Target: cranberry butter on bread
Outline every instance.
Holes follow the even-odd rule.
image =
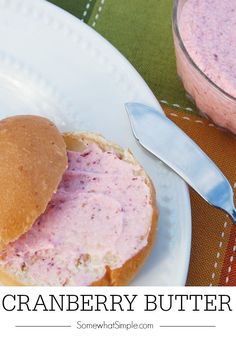
[[[152,248],[156,232],[158,213],[155,192],[151,181],[143,169],[128,150],[124,150],[100,136],[92,133],[61,134],[54,124],[45,118],[37,116],[15,116],[0,121],[0,184],[1,188],[0,207],[0,284],[8,285],[70,286],[93,285],[127,285],[142,267]]]

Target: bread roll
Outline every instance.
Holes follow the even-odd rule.
[[[29,230],[35,221],[45,210],[53,194],[57,189],[58,185],[67,166],[67,157],[65,144],[61,135],[53,123],[45,118],[36,116],[15,116],[0,121],[0,187],[0,251],[10,242],[14,241],[21,235]]]
[[[31,269],[33,264],[23,262],[23,267],[20,271],[10,267],[3,262],[7,260],[8,249],[9,245],[1,255],[0,268],[0,283],[7,285],[83,285],[106,286],[112,286],[127,285],[134,277],[143,265],[150,252],[154,242],[157,226],[158,212],[156,204],[156,195],[151,181],[143,169],[137,162],[130,151],[124,150],[117,145],[107,141],[102,137],[98,135],[90,133],[80,133],[78,134],[68,133],[63,135],[67,150],[82,153],[90,146],[97,145],[101,151],[110,155],[110,151],[121,161],[128,163],[127,167],[133,167],[136,175],[142,178],[143,186],[148,192],[148,197],[147,206],[149,209],[148,216],[145,220],[136,219],[139,226],[143,225],[147,234],[142,243],[142,247],[133,254],[129,247],[132,243],[132,239],[128,242],[121,243],[121,247],[123,247],[129,252],[125,255],[121,251],[117,254],[123,256],[118,267],[113,267],[117,264],[108,263],[101,265],[92,258],[89,258],[95,253],[90,251],[86,254],[82,254],[83,258],[79,263],[78,269],[78,273],[82,271],[82,279],[88,269],[94,271],[89,277],[87,283],[83,280],[79,280],[78,284],[68,281],[68,277],[62,282],[58,284],[58,280],[53,283],[53,277],[50,278],[50,273],[53,274],[53,269],[49,269],[45,279],[52,280],[39,283],[31,277]],[[69,261],[70,257],[68,251],[65,250],[63,257],[68,260],[66,265],[62,260],[61,266],[60,277],[62,279],[64,274],[68,274],[66,266],[74,262],[74,258]],[[27,182],[25,182],[30,194],[31,189],[35,192],[42,188],[42,184],[35,180],[36,185],[28,187]],[[96,233],[90,232],[91,241],[97,240],[96,236],[102,237],[98,230]],[[43,212],[50,199],[39,193],[45,205],[41,213]],[[39,172],[38,166],[33,166],[38,175],[42,177],[47,172]],[[65,157],[63,154],[61,157],[57,157],[57,161],[63,161],[64,166],[66,162]],[[45,154],[36,152],[41,160],[45,159]],[[48,166],[48,157],[44,166],[40,166],[44,171]],[[57,177],[57,185],[61,178],[61,171]],[[31,152],[30,161],[37,156]],[[109,224],[113,226],[115,221],[112,217]],[[22,234],[28,229],[22,226]],[[51,179],[55,182],[56,177],[51,175]],[[106,246],[105,240],[99,244]],[[82,239],[78,238],[79,243],[83,244]],[[25,192],[25,186],[22,181],[22,187]],[[67,232],[69,236],[73,236],[73,233]],[[98,266],[101,270],[94,272]],[[30,206],[27,212],[32,213]],[[10,171],[14,177],[15,171]],[[135,233],[135,227],[130,231]],[[46,142],[47,136],[43,136]],[[115,194],[115,191],[111,191],[111,194]],[[80,216],[80,212],[78,212],[78,220]],[[32,235],[27,237],[29,241]],[[86,256],[86,262],[84,262],[84,256]],[[124,260],[124,256],[127,256],[127,260]],[[36,135],[38,130],[34,130]],[[71,170],[69,174],[74,174]],[[73,279],[76,280],[76,274]],[[120,177],[125,180],[125,171],[124,178]],[[68,224],[68,230],[69,232],[69,222]],[[94,242],[91,242],[92,247]],[[35,149],[32,151],[39,151]],[[87,155],[86,152],[83,156]],[[97,275],[100,275],[98,279]]]

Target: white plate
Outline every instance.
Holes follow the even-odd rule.
[[[138,146],[132,135],[123,103],[130,101],[138,101],[160,109],[160,105],[148,87],[136,71],[120,53],[92,29],[64,11],[43,0],[0,0],[0,118],[15,114],[38,114],[48,117],[55,122],[62,131],[87,130],[101,133],[107,138],[125,147],[129,147],[151,177],[157,190],[161,215],[157,241],[151,256],[145,266],[135,280],[132,285],[185,285],[189,263],[191,240],[191,214],[188,189],[183,181],[161,163]]]

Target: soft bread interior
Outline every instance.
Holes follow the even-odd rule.
[[[158,211],[156,205],[156,195],[151,181],[143,169],[139,164],[139,168],[138,174],[143,176],[145,178],[145,182],[150,191],[151,198],[150,202],[152,206],[152,216],[150,224],[150,228],[147,245],[134,256],[127,261],[122,267],[112,270],[108,267],[106,268],[106,272],[102,279],[94,282],[91,285],[101,286],[106,285],[126,285],[131,281],[140,269],[149,255],[154,242],[157,225]],[[133,164],[138,165],[137,161],[129,150],[124,150],[119,146],[111,142],[109,142],[101,136],[93,133],[84,132],[79,134],[71,133],[67,133],[63,135],[67,150],[76,151],[82,151],[91,143],[96,143],[104,151],[112,150],[116,152],[119,158]],[[14,275],[7,275],[2,269],[0,272],[0,280],[8,285],[14,285],[19,284]]]

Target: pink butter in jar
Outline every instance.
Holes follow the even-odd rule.
[[[175,0],[173,15],[173,32],[177,65],[177,70],[187,93],[196,104],[199,110],[202,114],[207,116],[216,124],[236,134],[236,0]]]

